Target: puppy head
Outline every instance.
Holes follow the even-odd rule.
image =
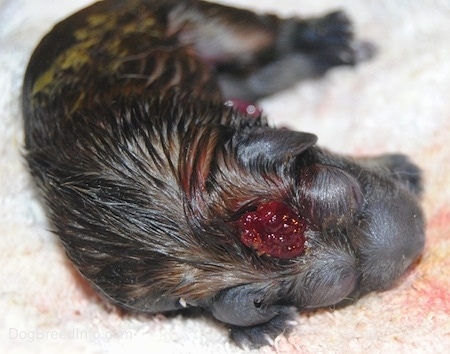
[[[238,162],[239,174],[229,169],[222,169],[220,183],[227,192],[222,200],[227,210],[232,210],[237,220],[237,241],[263,267],[268,264],[275,272],[270,281],[278,287],[277,292],[280,302],[293,304],[300,308],[309,308],[333,305],[349,298],[355,298],[370,291],[381,291],[391,288],[405,271],[419,256],[424,246],[424,221],[416,196],[401,181],[390,176],[392,166],[378,166],[370,169],[354,161],[330,153],[315,147],[316,137],[311,134],[264,128],[241,134],[232,141],[233,158]]]

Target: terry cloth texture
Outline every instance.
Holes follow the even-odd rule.
[[[261,348],[260,353],[447,353],[450,347],[450,151],[450,2],[446,0],[295,0],[231,0],[221,2],[289,16],[316,15],[339,8],[345,9],[354,21],[357,35],[375,43],[380,50],[374,59],[355,68],[337,68],[320,81],[309,81],[261,102],[261,106],[274,124],[311,132],[319,135],[319,144],[338,152],[360,155],[399,152],[409,155],[424,170],[425,188],[423,204],[428,222],[426,249],[420,262],[393,290],[368,295],[353,305],[339,310],[323,310],[297,316],[298,324],[289,337],[279,336],[274,347]],[[41,37],[58,21],[91,2],[86,0],[0,0],[0,299],[0,353],[7,353],[212,353],[217,354],[242,352],[228,341],[225,327],[207,318],[190,318],[123,314],[100,299],[68,262],[57,238],[47,231],[49,227],[22,158],[22,119],[19,102],[22,78],[29,56]]]

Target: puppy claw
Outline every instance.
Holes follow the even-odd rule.
[[[273,346],[275,343],[274,339],[273,339],[268,335],[267,334],[264,336],[266,340],[269,345]]]

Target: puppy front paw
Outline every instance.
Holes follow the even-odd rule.
[[[230,338],[240,347],[244,349],[257,349],[265,345],[274,345],[276,338],[282,334],[288,334],[296,324],[295,317],[296,312],[294,308],[289,307],[285,308],[281,308],[278,315],[273,318],[269,321],[261,324],[248,327],[232,326],[230,328]]]
[[[408,156],[401,154],[385,154],[379,156],[359,159],[360,164],[365,167],[382,173],[399,182],[414,194],[420,196],[423,189],[422,172],[420,168],[410,160]]]

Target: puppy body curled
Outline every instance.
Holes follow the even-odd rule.
[[[199,1],[107,0],[94,4],[58,24],[39,44],[30,61],[24,80],[23,103],[27,163],[44,199],[56,234],[60,237],[68,255],[82,275],[113,302],[137,311],[160,312],[199,306],[230,326],[232,338],[241,346],[260,347],[287,329],[296,310],[334,305],[372,291],[389,289],[421,253],[424,242],[424,221],[417,199],[420,189],[420,170],[402,155],[386,155],[378,158],[356,159],[335,155],[315,145],[317,139],[313,134],[270,128],[264,118],[243,114],[223,104],[230,98],[252,100],[288,87],[300,79],[317,76],[337,65],[352,65],[368,56],[368,46],[354,41],[347,18],[339,12],[312,19],[285,19]]]

